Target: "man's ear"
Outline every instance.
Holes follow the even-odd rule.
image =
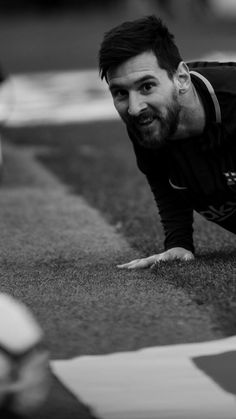
[[[191,85],[191,79],[189,71],[187,64],[183,61],[182,60],[179,64],[175,74],[176,81],[178,89],[180,94],[182,94],[186,93],[189,89]]]

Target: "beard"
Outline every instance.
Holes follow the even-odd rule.
[[[135,136],[137,140],[140,145],[146,148],[155,149],[160,148],[166,145],[168,139],[176,133],[178,127],[180,116],[180,104],[178,103],[176,91],[172,95],[172,100],[170,104],[166,106],[166,110],[165,115],[151,108],[144,111],[137,117],[129,117],[126,123],[128,130],[132,132]],[[146,120],[153,121],[149,124],[143,124],[141,123]]]

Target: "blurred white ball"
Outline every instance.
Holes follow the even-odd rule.
[[[37,322],[28,308],[23,304],[6,294],[0,294],[0,418],[2,409],[21,415],[32,412],[40,406],[45,400],[48,394],[50,386],[50,376],[48,352],[43,345],[43,333]]]

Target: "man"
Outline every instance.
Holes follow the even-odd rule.
[[[197,211],[209,220],[218,224],[231,232],[236,234],[236,63],[194,62],[187,65],[182,59],[173,37],[161,20],[152,15],[132,22],[126,22],[106,33],[102,42],[99,55],[99,65],[101,77],[106,79],[117,111],[125,124],[136,154],[138,167],[146,176],[157,203],[165,234],[165,252],[122,264],[117,267],[130,269],[150,267],[162,260],[166,261],[178,258],[186,261],[194,259],[193,230],[193,210]]]

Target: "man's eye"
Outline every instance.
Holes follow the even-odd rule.
[[[121,89],[122,90],[117,90],[113,92],[113,97],[118,99],[122,99],[126,97],[127,96],[127,92],[126,91]]]
[[[154,84],[152,83],[146,83],[141,86],[141,90],[145,93],[147,93],[151,92],[152,88],[153,90]]]

